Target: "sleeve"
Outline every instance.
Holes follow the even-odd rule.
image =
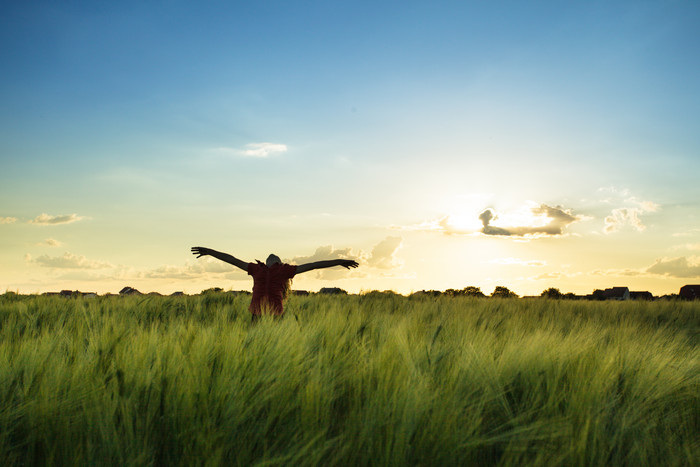
[[[248,263],[248,267],[247,271],[248,275],[254,276],[259,270],[259,265],[251,262],[252,263]]]
[[[284,275],[288,278],[293,278],[296,274],[297,270],[297,266],[296,265],[284,264]]]

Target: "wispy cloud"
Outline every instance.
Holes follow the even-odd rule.
[[[617,269],[595,270],[591,271],[590,274],[600,276],[628,277],[641,276],[647,273],[642,269],[623,268],[625,269]]]
[[[698,235],[700,233],[700,229],[696,228],[684,232],[680,232],[672,234],[673,237],[689,237]]]
[[[567,278],[578,277],[584,274],[580,272],[547,272],[538,275],[533,278],[533,280],[559,280]]]
[[[189,262],[182,266],[170,265],[165,265],[139,272],[137,277],[152,279],[188,279],[205,278],[209,277],[219,279],[229,279],[236,280],[245,279],[248,275],[243,271],[229,264],[217,260],[207,259],[202,259],[195,262]]]
[[[13,217],[0,217],[0,224],[9,224],[13,223],[17,221],[17,218]]]
[[[64,245],[63,243],[55,239],[51,238],[48,238],[43,241],[38,243],[37,246],[59,247]]]
[[[546,261],[538,260],[525,260],[517,258],[508,257],[506,258],[499,258],[490,260],[489,263],[493,264],[508,265],[516,265],[532,267],[542,267],[546,265]]]
[[[622,277],[633,277],[659,275],[671,278],[700,278],[700,257],[678,257],[674,258],[661,258],[656,260],[653,265],[637,269],[633,268],[628,268],[597,270],[590,271],[590,275]]]
[[[53,216],[49,215],[45,213],[43,213],[34,219],[29,221],[30,223],[40,225],[51,225],[66,224],[76,222],[81,220],[85,218],[76,214]]]
[[[29,262],[44,267],[60,269],[101,269],[115,267],[111,264],[106,262],[89,260],[84,256],[75,255],[67,251],[63,256],[54,256],[44,255],[34,258],[28,254],[24,258]]]
[[[242,157],[265,158],[287,152],[288,148],[285,144],[265,142],[259,143],[250,143],[241,148],[232,148],[224,147],[216,148],[216,152],[229,156]]]
[[[700,263],[697,257],[694,257],[689,260],[687,257],[677,257],[679,258],[665,259],[657,259],[655,263],[645,271],[649,273],[678,278],[696,278],[700,277]]]
[[[691,251],[695,251],[700,250],[700,243],[685,243],[687,244],[683,244],[675,245],[669,248],[669,251],[687,250]]]
[[[454,222],[451,216],[447,215],[437,219],[429,220],[417,224],[402,226],[392,225],[388,228],[395,230],[420,231],[428,231],[439,232],[447,234],[467,234],[474,233],[474,230],[470,229],[463,229],[454,227]]]
[[[182,265],[170,265],[168,264],[150,268],[137,270],[132,268],[125,269],[118,273],[126,278],[137,279],[163,279],[186,280],[204,279],[219,280],[243,280],[248,278],[247,274],[243,271],[231,265],[212,258],[204,258],[196,260],[188,261]]]

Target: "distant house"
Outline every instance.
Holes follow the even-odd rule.
[[[700,299],[700,285],[685,285],[680,289],[679,296],[684,299],[691,300]]]
[[[654,299],[653,294],[647,291],[631,291],[629,292],[630,296],[630,299],[635,300],[644,300],[651,301]]]
[[[324,288],[321,288],[319,292],[319,293],[324,294],[347,294],[347,291],[337,287],[328,287]]]
[[[628,287],[612,287],[614,288],[604,289],[603,295],[606,300],[630,300],[630,292]]]
[[[306,296],[310,294],[309,291],[303,290],[292,290],[292,294],[294,295],[301,296]]]
[[[127,286],[120,290],[119,295],[144,295],[139,291],[131,287]]]
[[[184,294],[184,292],[180,291],[175,291],[177,292],[173,292],[170,296],[183,296]]]

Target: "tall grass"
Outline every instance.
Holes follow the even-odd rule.
[[[399,296],[291,297],[283,320],[264,319],[252,325],[247,310],[249,297],[220,293],[191,297],[101,297],[90,299],[0,296],[0,464],[5,465],[478,465],[694,465],[700,455],[700,304],[676,302],[637,303],[456,298],[408,298]]]

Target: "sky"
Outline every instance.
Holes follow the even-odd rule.
[[[487,295],[501,285],[524,297],[552,287],[582,295],[617,285],[664,295],[700,280],[700,3],[691,1],[484,2],[346,1],[170,2],[33,1],[3,3],[0,26],[0,291],[39,293],[65,289],[114,294],[127,285],[143,291],[199,293],[202,289],[251,290],[252,279],[229,264],[191,255],[191,246],[206,246],[251,262],[273,253],[294,264],[333,258],[357,259],[360,268],[315,270],[295,277],[293,288],[313,291],[338,286],[350,292],[391,289],[400,293],[477,286]]]

